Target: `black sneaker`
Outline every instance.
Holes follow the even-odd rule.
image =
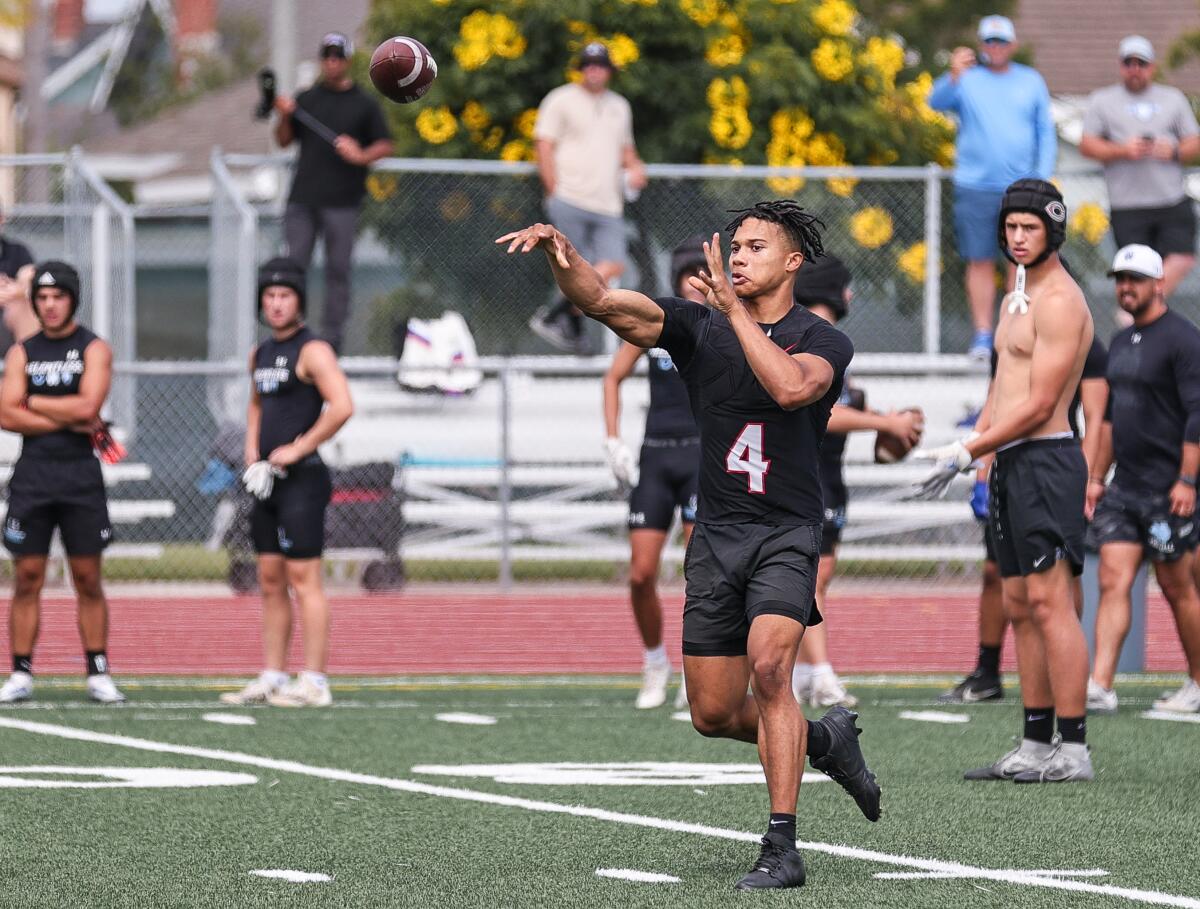
[[[577,352],[581,339],[580,326],[572,319],[569,310],[547,305],[539,308],[533,315],[528,323],[531,330],[549,344],[557,349],[569,352]]]
[[[811,765],[840,784],[845,791],[852,796],[866,818],[871,821],[878,821],[881,813],[880,803],[881,791],[874,774],[867,766],[858,741],[861,730],[854,725],[859,715],[839,705],[830,709],[819,721],[830,734],[830,748],[824,756],[810,758]]]
[[[764,889],[798,887],[803,886],[806,880],[806,873],[803,860],[794,843],[785,837],[774,834],[766,834],[761,841],[762,847],[760,855],[753,868],[736,883],[735,888],[740,891],[748,891]]]
[[[1003,689],[1000,676],[977,668],[973,672],[950,690],[940,695],[936,700],[940,703],[970,703],[1003,699]]]

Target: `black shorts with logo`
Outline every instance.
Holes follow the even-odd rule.
[[[680,509],[682,522],[695,523],[698,490],[700,446],[698,437],[679,438],[648,438],[644,440],[639,457],[639,482],[630,494],[628,522],[629,529],[650,529],[666,531],[670,528],[676,507]]]
[[[54,527],[59,528],[64,548],[69,556],[99,555],[112,540],[112,530],[108,512],[106,492],[100,463],[95,457],[55,460],[21,456],[15,464],[8,488],[8,504],[3,537],[5,547],[15,556],[48,554]]]
[[[822,621],[814,599],[821,535],[820,525],[696,524],[685,557],[686,597],[683,622],[683,654],[693,656],[745,656],[750,625],[758,615],[784,615],[807,627]]]
[[[831,507],[825,506],[819,554],[823,556],[832,555],[840,541],[842,532],[846,524],[847,515],[845,502]]]
[[[1130,244],[1146,244],[1164,257],[1173,253],[1191,255],[1195,252],[1197,224],[1193,203],[1189,197],[1174,205],[1165,207],[1113,210],[1111,214],[1112,227],[1115,241],[1118,249]]]
[[[989,487],[989,531],[1001,577],[1022,577],[1048,570],[1059,560],[1067,560],[1074,575],[1080,575],[1083,565],[1085,528],[1084,509],[1087,468],[1079,441],[1073,438],[1031,439],[997,453],[991,472]]]
[[[1098,504],[1088,534],[1089,546],[1098,550],[1107,543],[1123,542],[1142,545],[1146,557],[1156,562],[1173,562],[1195,549],[1200,539],[1196,516],[1181,517],[1171,514],[1168,494],[1157,495],[1124,489],[1114,484],[1108,488]]]
[[[251,516],[251,534],[255,549],[260,554],[280,554],[289,559],[308,559],[320,557],[323,551],[325,510],[331,498],[332,488],[329,470],[318,457],[289,467],[287,476],[275,480],[271,494],[266,500],[256,500]]]

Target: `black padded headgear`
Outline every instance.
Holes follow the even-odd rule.
[[[49,260],[36,265],[33,282],[32,291],[34,298],[39,287],[53,287],[61,289],[68,294],[72,301],[71,316],[73,318],[78,309],[80,301],[80,277],[75,268],[64,262],[57,260]],[[36,304],[34,307],[36,315]]]
[[[670,265],[670,272],[672,279],[670,294],[677,294],[681,277],[685,274],[694,273],[701,269],[707,270],[707,262],[703,248],[703,244],[707,238],[701,234],[696,234],[683,241],[672,251]]]
[[[847,267],[839,258],[827,252],[814,262],[804,262],[798,271],[793,290],[796,303],[807,308],[816,305],[824,305],[830,307],[837,321],[845,317],[848,311],[845,292],[851,281],[851,275]]]
[[[998,242],[1003,253],[1013,264],[1018,264],[1007,248],[1005,220],[1008,213],[1016,211],[1032,213],[1042,220],[1046,228],[1047,240],[1046,248],[1029,266],[1039,265],[1062,246],[1066,239],[1067,213],[1062,195],[1053,184],[1040,179],[1026,178],[1012,183],[1006,190],[1001,203],[998,225]]]
[[[283,286],[291,288],[298,294],[300,313],[305,314],[306,298],[306,277],[304,267],[293,259],[282,257],[278,257],[267,261],[259,268],[257,287],[257,306],[261,311],[262,295],[265,289],[271,286]]]

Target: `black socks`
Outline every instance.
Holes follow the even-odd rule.
[[[999,675],[999,671],[1001,655],[1001,645],[989,646],[980,644],[977,666],[982,673],[988,675],[995,676]]]
[[[32,655],[21,655],[13,654],[13,672],[20,672],[32,675]]]
[[[1055,718],[1055,709],[1051,706],[1043,708],[1031,707],[1024,707],[1024,728],[1023,737],[1027,739],[1045,744],[1050,744],[1053,738]]]
[[[794,844],[796,839],[796,814],[772,813],[770,815],[768,834],[786,837],[789,843]]]
[[[86,651],[87,669],[87,676],[100,675],[109,673],[109,666],[106,655],[106,651],[102,650],[98,651]]]
[[[1062,742],[1084,744],[1086,740],[1086,715],[1075,718],[1058,717],[1057,726]]]

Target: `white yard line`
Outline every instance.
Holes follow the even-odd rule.
[[[643,883],[680,883],[681,879],[673,875],[629,869],[609,869],[597,868],[595,872],[597,876]]]
[[[550,814],[561,814],[641,827],[757,844],[761,834],[583,806],[572,806],[493,793],[426,784],[410,780],[389,778],[224,750],[178,745],[76,728],[0,717],[0,727],[59,738],[213,760],[341,782],[355,783],[411,793],[514,808]],[[1097,884],[1048,876],[1047,872],[975,867],[954,862],[899,855],[845,845],[799,841],[796,846],[803,850],[879,864],[970,879],[1115,897],[1146,904],[1200,909],[1200,899],[1154,891]]]
[[[905,710],[898,714],[899,718],[908,720],[946,724],[956,724],[967,723],[971,720],[968,714],[929,710],[923,711],[913,711]]]
[[[1200,723],[1200,714],[1194,713],[1178,713],[1169,711],[1155,710],[1150,710],[1140,714],[1143,719],[1159,720],[1168,721],[1190,723]]]

